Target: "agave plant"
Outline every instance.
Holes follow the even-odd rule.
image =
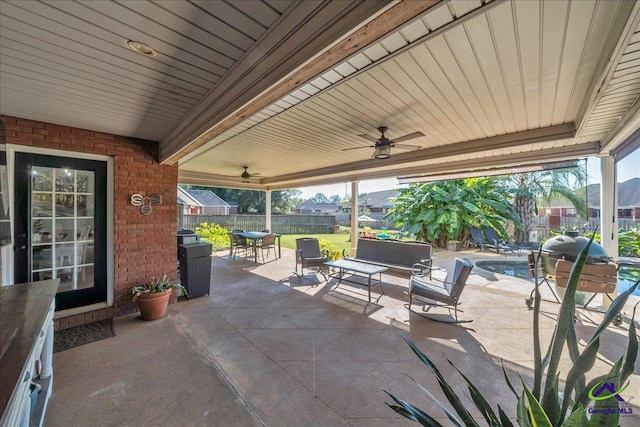
[[[132,297],[132,301],[136,302],[140,295],[147,294],[151,294],[161,292],[175,288],[182,293],[182,295],[188,296],[187,289],[183,286],[175,281],[168,278],[167,274],[163,274],[163,276],[158,278],[154,277],[146,283],[140,285],[136,285],[130,288],[130,290]]]
[[[579,350],[574,324],[575,296],[580,274],[586,261],[593,238],[593,234],[588,244],[579,255],[573,266],[567,288],[559,312],[553,336],[544,358],[539,335],[540,295],[537,282],[535,292],[533,321],[534,373],[533,385],[529,387],[520,376],[521,392],[516,391],[503,365],[503,371],[506,384],[514,394],[517,401],[516,413],[518,425],[525,427],[534,426],[617,426],[620,414],[618,397],[626,386],[629,376],[633,373],[638,352],[638,341],[635,325],[635,306],[631,317],[626,351],[607,373],[587,381],[586,375],[594,365],[600,343],[600,335],[619,314],[628,298],[640,286],[640,279],[614,300],[583,350]],[[428,390],[421,386],[422,390],[435,402],[455,426],[480,426],[432,361],[409,340],[403,336],[408,345],[434,375],[455,413],[439,402]],[[513,424],[499,404],[496,412],[482,394],[467,377],[449,362],[462,376],[468,386],[471,398],[489,426],[512,426]],[[395,403],[386,404],[400,414],[425,426],[442,426],[430,414],[386,391]],[[568,349],[572,365],[561,386],[559,366],[565,343]]]

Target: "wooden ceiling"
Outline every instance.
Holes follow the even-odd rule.
[[[597,1],[406,1],[402,2],[370,1],[231,1],[122,2],[104,1],[0,2],[1,92],[0,111],[5,114],[158,141],[163,163],[179,163],[180,182],[262,189],[277,189],[392,176],[410,176],[583,157],[619,151],[640,126],[640,7],[637,2]],[[360,134],[378,138],[378,126],[387,126],[390,139],[420,130],[425,136],[409,141],[422,149],[409,152],[393,147],[390,160],[371,159],[373,148],[343,150],[372,144]],[[146,58],[127,49],[126,40],[142,41],[158,51],[156,58]],[[261,175],[241,184],[242,165]]]

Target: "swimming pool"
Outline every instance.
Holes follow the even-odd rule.
[[[527,261],[501,261],[487,260],[485,261],[478,261],[474,264],[479,268],[492,272],[518,278],[532,282],[534,281],[530,276]],[[640,278],[640,269],[631,267],[622,267],[618,274],[618,291],[622,292],[630,288],[632,284]],[[640,296],[640,289],[637,289],[632,295]]]

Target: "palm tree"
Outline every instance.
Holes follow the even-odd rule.
[[[521,220],[522,228],[515,231],[514,239],[516,243],[523,244],[528,242],[528,237],[533,225],[533,219],[537,214],[537,200],[550,204],[551,200],[558,197],[566,199],[573,204],[579,217],[587,218],[587,208],[584,196],[584,190],[586,186],[587,174],[586,168],[580,166],[572,168],[517,174],[505,177],[503,182],[515,192],[513,204]]]

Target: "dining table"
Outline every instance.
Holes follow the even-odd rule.
[[[234,235],[243,237],[250,241],[253,249],[254,260],[257,264],[258,254],[258,242],[263,238],[271,233],[260,231],[244,231],[242,232],[232,232]],[[277,259],[281,258],[281,234],[273,233],[277,239],[278,248]]]

